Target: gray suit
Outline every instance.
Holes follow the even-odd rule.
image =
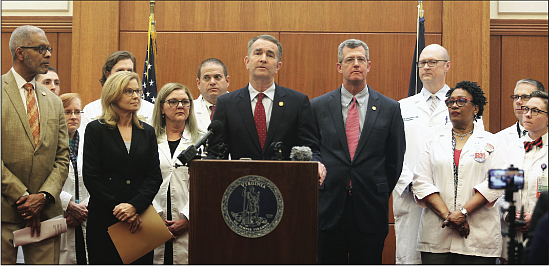
[[[11,70],[6,74],[2,76],[2,141],[2,198],[1,202],[2,210],[2,223],[21,224],[26,225],[22,217],[18,212],[15,203],[26,191],[31,194],[35,194],[41,191],[47,192],[54,197],[55,202],[46,204],[42,210],[40,219],[45,220],[63,214],[59,196],[68,174],[69,154],[68,135],[63,106],[59,98],[40,84],[36,84],[36,95],[39,108],[40,134],[39,143],[36,148],[23,102],[13,74]],[[2,253],[7,252],[4,241],[2,241]],[[12,261],[15,263],[15,256]]]

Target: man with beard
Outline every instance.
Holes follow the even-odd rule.
[[[58,97],[35,80],[36,74],[45,74],[48,70],[52,49],[43,30],[34,26],[26,25],[15,29],[10,38],[9,46],[13,59],[12,68],[2,78],[2,201],[1,217],[2,239],[2,264],[16,264],[17,250],[13,245],[13,232],[24,227],[31,227],[31,235],[40,235],[41,221],[63,214],[59,196],[68,173],[69,154],[68,137],[63,105]],[[26,264],[58,264],[59,260],[60,237],[56,236],[42,241],[22,246]]]

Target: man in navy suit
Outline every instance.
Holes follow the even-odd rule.
[[[339,45],[337,69],[343,76],[343,83],[340,88],[312,100],[311,105],[315,117],[320,139],[320,150],[328,172],[325,182],[319,187],[319,212],[318,263],[323,264],[381,264],[384,242],[388,232],[389,197],[396,184],[402,169],[405,147],[405,134],[399,103],[373,90],[367,85],[366,78],[371,66],[368,47],[365,43],[359,40],[349,39]]]
[[[282,156],[283,160],[289,160],[292,147],[297,146],[306,146],[311,148],[314,160],[319,162],[319,184],[323,181],[326,171],[322,163],[319,150],[317,130],[313,121],[309,98],[305,94],[277,85],[274,81],[274,77],[282,65],[281,59],[283,50],[281,44],[275,37],[268,35],[262,35],[252,38],[248,43],[248,52],[244,62],[249,72],[249,84],[245,87],[230,93],[221,96],[217,99],[216,110],[212,120],[220,120],[223,125],[223,133],[214,135],[209,144],[212,148],[222,143],[228,144],[231,159],[249,158],[253,160],[264,160],[273,159],[273,146],[279,141],[282,145]],[[216,158],[211,153],[207,158]]]

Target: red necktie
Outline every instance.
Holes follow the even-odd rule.
[[[254,116],[257,132],[261,148],[263,150],[266,138],[266,134],[267,130],[266,121],[265,109],[263,104],[262,101],[265,95],[263,93],[259,93],[257,97],[257,102],[255,107]]]
[[[214,119],[213,118],[213,117],[215,110],[215,105],[213,105],[209,107],[211,111],[210,120]]]
[[[534,146],[541,148],[543,145],[542,137],[540,136],[539,138],[534,141],[529,141],[531,142],[526,141],[525,140],[524,145],[525,151],[526,153],[532,150]]]
[[[33,137],[35,145],[35,147],[38,146],[40,133],[39,122],[39,116],[37,104],[36,99],[33,92],[34,88],[32,84],[31,83],[27,83],[23,86],[27,91],[27,96],[26,100],[27,108],[27,114]]]
[[[353,160],[359,139],[359,116],[355,97],[353,97],[352,102],[349,108],[347,116],[346,125],[346,134],[350,156],[351,160]]]

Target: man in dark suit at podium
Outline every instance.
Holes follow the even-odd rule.
[[[244,62],[249,72],[249,84],[245,87],[230,93],[221,96],[217,99],[216,110],[212,120],[220,120],[223,125],[223,133],[214,135],[208,146],[214,150],[217,145],[224,143],[229,145],[229,152],[233,160],[244,158],[249,158],[253,160],[265,160],[272,159],[273,153],[273,147],[278,141],[283,145],[282,156],[283,160],[289,160],[292,147],[297,146],[305,146],[310,147],[313,153],[313,160],[319,162],[319,184],[325,178],[326,170],[322,164],[318,144],[317,130],[313,121],[309,99],[305,94],[277,85],[274,81],[274,77],[281,67],[282,46],[277,39],[269,35],[260,35],[250,40],[248,44],[248,52]],[[216,158],[210,152],[209,158]]]
[[[324,183],[319,188],[319,210],[318,263],[323,264],[381,264],[384,242],[388,232],[389,199],[392,191],[396,184],[402,169],[405,147],[404,125],[401,115],[399,103],[371,89],[366,82],[366,75],[370,71],[371,63],[367,45],[359,40],[349,39],[339,45],[337,69],[343,76],[343,83],[340,88],[312,100],[311,104],[319,132],[320,148],[328,173]]]

